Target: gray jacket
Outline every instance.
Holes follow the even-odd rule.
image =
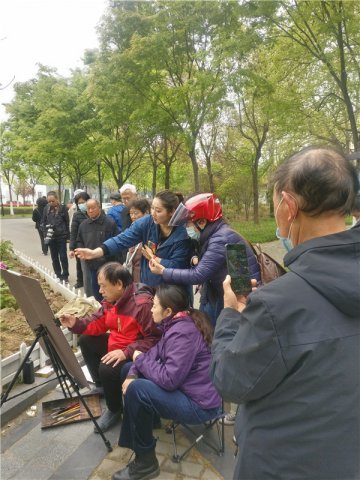
[[[239,448],[234,479],[332,480],[360,479],[360,230],[355,228],[336,234],[310,240],[298,246],[286,255],[284,261],[290,272],[251,294],[247,306],[241,314],[233,309],[224,309],[217,321],[212,350],[211,376],[216,387],[225,400],[240,404],[235,427],[235,432]]]

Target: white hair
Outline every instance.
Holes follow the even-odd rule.
[[[135,194],[137,193],[137,191],[136,187],[132,184],[124,184],[119,190],[120,194],[124,193],[125,191],[129,191]]]

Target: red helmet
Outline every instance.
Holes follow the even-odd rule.
[[[186,201],[185,206],[189,210],[190,214],[190,219],[193,223],[201,219],[205,219],[210,222],[214,222],[223,216],[222,212],[222,208],[219,200],[215,194],[209,193],[203,193],[195,196]]]

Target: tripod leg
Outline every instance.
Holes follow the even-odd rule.
[[[22,371],[26,361],[27,361],[40,338],[43,334],[42,332],[37,332],[37,335],[30,348],[21,363],[13,379],[9,385],[7,389],[1,396],[1,401],[0,406],[1,406],[6,402],[10,392],[17,381]]]

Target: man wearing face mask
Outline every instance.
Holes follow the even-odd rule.
[[[227,273],[225,245],[230,244],[244,243],[246,247],[250,273],[253,278],[260,282],[260,273],[258,264],[253,252],[245,240],[225,223],[220,202],[216,195],[211,193],[203,193],[187,199],[185,206],[190,216],[190,221],[187,228],[188,234],[191,238],[198,238],[200,251],[198,264],[192,262],[194,266],[190,269],[179,269],[167,268],[150,260],[150,268],[153,273],[161,274],[165,282],[170,284],[201,285],[200,310],[207,313],[214,326],[218,316],[223,307],[223,292],[222,283]]]
[[[235,479],[260,479],[297,480],[322,479],[331,480],[360,479],[360,234],[357,228],[346,229],[345,217],[350,213],[359,184],[355,167],[340,153],[328,147],[308,147],[283,162],[275,173],[273,198],[280,238],[286,239],[289,247],[294,247],[284,256],[284,264],[289,270],[286,274],[251,293],[248,298],[235,296],[231,288],[231,277],[227,277],[224,283],[224,308],[217,321],[212,348],[212,362],[210,373],[213,383],[224,400],[240,404],[235,425],[235,433],[238,446],[237,462],[234,475]]]

